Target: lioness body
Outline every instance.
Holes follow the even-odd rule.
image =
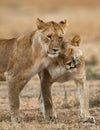
[[[80,51],[79,47],[71,47],[72,48],[74,49],[74,52],[72,52],[72,56],[73,54],[78,56],[78,60],[79,64],[76,68],[67,70],[64,70],[65,68],[64,66],[58,64],[53,63],[53,65],[47,68],[40,72],[39,76],[41,81],[41,88],[40,101],[40,105],[41,111],[43,114],[44,118],[55,119],[56,117],[55,111],[54,111],[52,99],[51,92],[51,85],[55,82],[65,82],[71,79],[73,79],[75,82],[78,89],[77,94],[78,94],[78,98],[80,103],[80,116],[82,121],[84,121],[95,122],[94,118],[89,116],[89,110],[88,93],[88,86],[86,84],[86,75],[85,62],[84,57],[81,50]],[[67,48],[64,54],[66,55],[64,56],[68,56],[68,50],[71,48],[69,47],[67,47]],[[65,62],[67,63],[68,59],[65,58]],[[64,65],[66,65],[66,69],[67,69],[67,64]],[[76,42],[75,45],[76,46]],[[69,56],[70,58],[70,55]]]
[[[39,71],[39,68],[43,67],[39,64],[43,64],[42,63],[45,58],[47,58],[46,54],[41,52],[41,51],[41,45],[39,49],[39,46],[35,47],[34,45],[34,49],[38,49],[36,50],[40,52],[41,53],[37,53],[36,55],[35,51],[33,51],[32,47],[32,43],[30,42],[31,40],[31,35],[27,36],[24,36],[19,38],[6,40],[1,40],[0,43],[0,54],[1,52],[0,59],[0,72],[3,73],[5,72],[5,75],[7,79],[11,80],[9,78],[9,76],[13,78],[14,78],[14,82],[16,80],[22,80],[22,78],[25,79],[24,74],[25,76],[25,71],[29,69],[30,69],[30,70],[33,74],[33,75]],[[35,69],[33,68],[35,68],[35,64],[39,66]],[[18,78],[19,72],[21,77],[19,77]],[[41,62],[40,61],[39,63],[40,59],[42,59]],[[8,78],[7,77],[6,75],[8,75]],[[33,71],[31,69],[32,67]],[[1,79],[2,81],[2,76]],[[23,75],[23,77],[21,76]],[[11,81],[13,81],[12,79]],[[21,74],[22,72],[22,75]]]

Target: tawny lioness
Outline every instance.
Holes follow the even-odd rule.
[[[44,118],[47,118],[56,119],[56,115],[54,110],[53,105],[51,94],[51,85],[55,82],[64,82],[68,80],[73,79],[75,82],[77,86],[78,90],[77,92],[79,101],[80,103],[80,117],[82,121],[96,122],[94,118],[90,116],[89,111],[88,91],[88,87],[86,84],[86,75],[85,62],[83,54],[80,48],[79,49],[80,38],[79,36],[75,36],[72,40],[67,43],[64,51],[62,55],[63,57],[60,61],[60,58],[57,58],[57,62],[55,59],[54,63],[52,60],[52,65],[48,66],[49,67],[45,69],[40,72],[39,75],[41,83],[41,88],[40,101],[40,105],[41,111],[43,114]],[[62,64],[62,60],[63,58],[63,62]]]
[[[19,99],[19,95],[21,91],[24,87],[26,83],[30,80],[31,77],[37,73],[38,73],[43,69],[49,65],[51,57],[52,58],[58,57],[59,54],[61,50],[63,43],[63,38],[65,27],[66,25],[67,27],[67,23],[65,20],[64,22],[62,21],[58,23],[53,21],[49,22],[45,22],[39,19],[37,19],[37,29],[30,34],[29,35],[21,36],[17,38],[7,39],[0,39],[0,79],[1,81],[6,80],[8,84],[8,92],[9,104],[9,108],[12,116],[13,117],[11,118],[16,120],[19,115],[19,108],[20,104]]]

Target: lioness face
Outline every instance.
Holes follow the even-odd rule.
[[[74,69],[78,67],[79,63],[79,56],[78,58],[77,54],[73,48],[70,48],[66,49],[66,51],[63,56],[64,58],[63,57],[63,62],[66,68],[66,70]]]
[[[63,54],[62,52],[63,61],[64,65],[65,65],[67,70],[73,69],[77,68],[80,64],[80,56],[82,56],[82,51],[78,48],[80,41],[80,36],[76,35],[76,37],[75,35],[71,41],[68,42],[70,43],[66,43],[66,45]]]
[[[66,21],[62,22],[64,21],[62,21],[58,23],[54,22],[55,21],[48,22],[46,23],[39,19],[37,19],[37,25],[40,35],[40,42],[41,42],[44,49],[48,56],[52,58],[57,57],[58,57],[59,53],[61,52],[61,48],[63,44],[63,37],[65,29],[66,23]]]

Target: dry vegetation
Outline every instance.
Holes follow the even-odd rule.
[[[64,86],[66,90],[69,99],[70,95],[75,98],[73,93],[76,91],[74,87],[74,83],[72,81],[65,83],[61,84],[55,83],[52,88],[52,93],[54,100],[54,106],[57,112],[58,116],[58,123],[44,121],[39,111],[39,104],[38,99],[40,88],[39,80],[36,75],[26,86],[21,95],[21,111],[25,113],[23,117],[26,121],[19,124],[10,122],[10,117],[8,111],[7,88],[6,83],[0,82],[0,130],[57,130],[100,130],[100,73],[100,9],[99,4],[100,6],[100,1],[98,0],[92,1],[94,0],[83,1],[77,0],[79,1],[65,0],[51,0],[45,1],[47,0],[42,0],[36,1],[38,0],[31,1],[23,0],[21,1],[7,0],[0,1],[0,38],[8,38],[15,37],[29,33],[36,28],[35,21],[37,17],[46,20],[44,21],[52,20],[59,21],[57,20],[68,19],[69,23],[68,32],[67,30],[66,39],[70,39],[73,35],[78,34],[81,36],[81,48],[83,51],[85,56],[87,67],[87,78],[92,80],[87,80],[90,87],[90,114],[96,118],[96,124],[84,123],[80,122],[78,116],[79,110],[79,106],[77,102],[73,102],[72,97],[66,104],[66,100],[64,98]]]
[[[10,116],[8,112],[8,108],[7,91],[7,87],[6,83],[2,83],[2,85],[0,88],[0,130],[45,130],[49,129],[50,130],[83,130],[99,130],[100,128],[100,104],[100,91],[99,86],[100,82],[98,81],[92,81],[87,83],[91,86],[90,93],[90,114],[96,118],[96,124],[86,123],[84,123],[80,122],[79,117],[79,105],[76,101],[72,100],[72,96],[74,100],[76,91],[74,87],[74,83],[73,82],[69,82],[61,84],[55,83],[52,88],[52,94],[54,101],[54,105],[56,112],[58,115],[58,121],[57,123],[53,122],[50,122],[43,120],[43,118],[40,113],[39,108],[39,102],[38,100],[40,88],[39,85],[39,80],[37,76],[35,76],[26,86],[24,90],[22,92],[20,97],[21,99],[21,110],[22,114],[24,111],[24,115],[22,116],[25,121],[26,122],[18,123],[11,123],[10,120]],[[64,93],[66,88],[68,99],[69,97],[68,102],[65,99],[65,95]],[[99,101],[96,100],[99,98]],[[65,86],[65,90],[64,88]]]

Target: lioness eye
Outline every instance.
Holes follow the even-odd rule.
[[[52,38],[52,36],[51,35],[47,35],[47,38],[51,40]]]

